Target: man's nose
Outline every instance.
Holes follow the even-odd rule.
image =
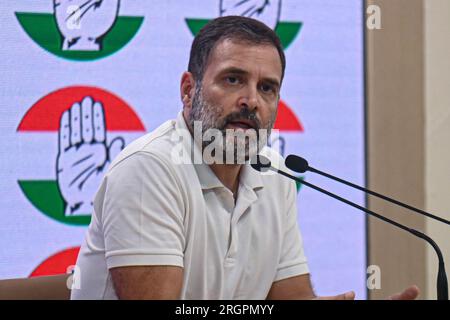
[[[243,90],[242,94],[239,100],[239,107],[244,108],[248,108],[249,110],[253,110],[258,108],[258,103],[257,88],[253,88],[247,87],[247,88]]]

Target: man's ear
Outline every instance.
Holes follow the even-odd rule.
[[[183,108],[188,108],[189,110],[192,106],[192,100],[195,90],[195,81],[193,76],[192,73],[186,71],[182,74],[180,86],[180,90],[181,100],[183,104]]]

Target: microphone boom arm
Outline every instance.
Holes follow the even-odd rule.
[[[421,214],[428,217],[444,223],[450,226],[450,221],[447,220],[438,216],[436,216],[423,210],[413,207],[407,204],[403,203],[399,201],[370,190],[357,185],[337,177],[319,170],[312,167],[308,167],[308,171],[310,171],[326,177],[344,184],[357,189],[361,191],[366,192],[371,195],[375,196],[392,203],[410,210]]]
[[[370,215],[375,217],[385,222],[389,223],[422,239],[428,242],[432,246],[436,253],[438,257],[439,262],[437,282],[437,296],[438,300],[448,300],[448,285],[443,256],[441,251],[437,244],[428,236],[421,232],[411,228],[409,228],[390,219],[376,213],[366,208],[359,205],[339,196],[327,191],[308,182],[300,179],[290,174],[275,168],[270,167],[270,171],[271,170],[296,181],[302,184],[325,194],[329,196],[347,204],[353,207],[363,211]]]

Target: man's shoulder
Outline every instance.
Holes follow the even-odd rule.
[[[141,179],[146,174],[151,174],[158,171],[161,176],[157,177],[162,179],[164,175],[169,175],[178,182],[181,187],[187,185],[195,172],[193,166],[189,161],[181,162],[177,157],[177,150],[181,148],[185,148],[186,139],[190,138],[177,124],[177,120],[169,120],[162,124],[156,129],[133,141],[123,150],[119,154],[113,161],[108,169],[107,176],[115,176],[123,174],[138,175]],[[185,135],[184,140],[180,139],[180,135]],[[188,152],[183,153],[185,156]]]
[[[139,155],[146,154],[163,161],[164,162],[170,162],[170,156],[172,148],[175,146],[175,142],[172,137],[172,136],[175,131],[176,120],[169,120],[162,124],[157,128],[133,141],[121,151],[117,157],[113,161],[110,166],[109,171],[125,162],[128,162],[128,159],[135,157]]]

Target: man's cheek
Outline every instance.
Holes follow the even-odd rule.
[[[273,125],[276,119],[278,110],[278,102],[277,105],[275,105],[272,109],[272,110],[269,122],[270,123]]]
[[[261,128],[266,129],[271,129],[271,125],[272,127],[274,123],[276,118],[277,113],[277,109],[275,107],[268,112],[266,113],[268,114],[261,115]]]

